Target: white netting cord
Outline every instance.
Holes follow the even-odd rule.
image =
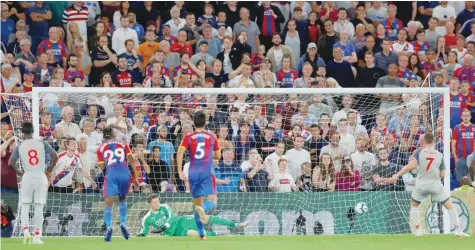
[[[172,138],[164,138],[177,147],[184,132],[192,130],[191,114],[199,108],[215,119],[206,128],[217,134],[222,148],[232,148],[242,168],[242,162],[253,160],[251,152],[256,148],[264,161],[263,153],[264,144],[256,142],[266,134],[266,127],[272,127],[278,130],[283,129],[280,141],[284,142],[284,155],[295,146],[293,141],[296,134],[302,135],[303,147],[309,152],[316,153],[316,157],[311,156],[311,168],[317,169],[322,149],[317,153],[312,143],[312,124],[318,124],[322,137],[331,144],[332,140],[331,135],[339,131],[342,153],[330,147],[327,152],[334,158],[335,176],[342,168],[344,156],[350,156],[361,177],[361,192],[349,193],[335,192],[334,197],[326,200],[330,214],[341,214],[361,201],[365,202],[371,210],[382,209],[389,204],[381,202],[381,193],[365,192],[375,188],[375,166],[369,166],[372,156],[377,163],[378,151],[383,148],[396,149],[391,156],[398,168],[404,165],[414,149],[420,146],[420,139],[425,131],[442,131],[441,124],[434,124],[433,120],[439,120],[439,111],[433,103],[440,103],[443,94],[396,94],[392,95],[360,94],[349,95],[335,94],[324,94],[258,95],[248,94],[232,95],[216,94],[208,95],[152,94],[126,94],[40,93],[40,114],[47,113],[51,115],[51,124],[61,121],[65,106],[73,107],[72,122],[82,126],[89,121],[95,130],[102,119],[109,120],[114,118],[117,104],[121,104],[121,112],[118,116],[126,116],[134,126],[136,113],[143,112],[152,119],[142,133],[148,144],[159,136],[159,129],[151,131],[152,126],[160,127],[160,121],[164,122]],[[295,192],[286,196],[286,200],[275,200],[271,197],[255,195],[255,202],[252,193],[246,200],[249,204],[244,205],[237,194],[220,198],[219,205],[227,208],[235,206],[235,212],[244,209],[250,211],[259,211],[264,203],[277,207],[282,203],[291,204],[305,211],[321,204],[319,199],[304,199]],[[326,233],[368,233],[387,233],[375,222],[382,219],[383,213],[375,213],[373,219],[367,218],[368,223],[358,224],[350,229],[334,231],[328,218],[324,216],[318,220]],[[7,103],[15,134],[20,136],[21,125],[22,121],[31,121],[30,106],[25,109],[21,101]],[[389,211],[395,215],[390,217],[386,228],[392,228],[394,232],[404,232],[407,221],[407,201],[395,205],[400,209]],[[254,147],[235,142],[237,134],[224,133],[221,129],[240,129],[241,123],[249,123],[249,132],[254,138]],[[67,203],[73,203],[74,196],[59,193],[51,196],[57,198],[50,205],[51,209],[57,209]],[[304,171],[300,165],[294,166],[294,162],[301,162],[290,154],[288,158],[292,176],[296,181]],[[381,190],[393,193],[394,197],[401,196],[406,188],[405,180],[401,179],[393,188]],[[157,190],[149,184],[138,190],[147,193],[151,191],[185,191],[179,187],[170,188],[163,185],[164,190]],[[365,157],[352,156],[358,149],[358,143],[364,143],[368,146],[362,150],[374,155]],[[97,115],[88,118],[88,106],[98,105]],[[77,207],[72,207],[67,210],[74,217],[82,216]],[[87,229],[99,228],[97,220],[90,220],[86,225]],[[57,141],[68,136],[54,131],[51,139]],[[130,221],[131,232],[137,231],[140,226],[138,221]],[[25,94],[14,98],[23,98],[24,102],[31,104],[31,95]],[[142,211],[144,206],[131,206],[130,211]],[[179,121],[181,130],[175,134],[172,129]],[[269,230],[279,232],[280,224],[272,225]],[[79,174],[72,178],[79,183],[85,182]],[[132,196],[130,202],[141,200],[139,196]],[[97,193],[85,193],[93,198],[101,195]],[[222,212],[222,216],[231,218],[235,215]],[[126,142],[131,143],[131,135],[123,137]],[[340,126],[347,126],[347,135],[342,138],[345,130]],[[149,173],[144,183],[152,181]],[[290,217],[298,217],[300,212],[296,211]],[[385,170],[381,171],[387,177],[392,176]],[[253,234],[259,232],[249,229],[248,233]],[[5,98],[12,98],[8,95],[1,95]],[[215,231],[224,230],[218,226]],[[36,128],[41,128],[41,124],[36,124]],[[417,121],[418,129],[413,126]],[[361,200],[364,192],[366,198]],[[57,134],[62,138],[54,138]],[[18,109],[22,110],[20,117]],[[97,170],[96,175],[102,174]],[[147,108],[140,109],[147,104]],[[311,230],[309,225],[306,230]]]

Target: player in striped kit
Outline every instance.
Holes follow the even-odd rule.
[[[204,225],[207,219],[206,212],[212,209],[217,205],[215,200],[209,200],[203,201],[203,196],[210,196],[214,197],[216,193],[216,182],[212,175],[213,161],[221,159],[221,154],[216,136],[204,130],[206,122],[206,114],[202,111],[197,111],[193,117],[194,125],[196,129],[193,133],[186,135],[183,139],[177,153],[177,167],[180,178],[184,181],[189,181],[190,192],[193,198],[193,202],[195,206],[194,213],[195,220],[198,227],[198,231],[200,239],[204,240],[205,236]],[[188,150],[190,155],[190,165],[188,178],[183,171],[183,159],[185,150]]]
[[[458,181],[460,181],[463,177],[467,175],[468,170],[467,165],[467,158],[470,154],[474,152],[475,144],[475,125],[470,122],[471,118],[471,113],[468,109],[464,109],[462,113],[462,122],[454,127],[453,131],[452,140],[452,153],[456,165],[455,168],[455,174]]]
[[[48,178],[53,168],[47,168],[45,154],[51,155],[51,166],[55,166],[58,158],[56,153],[50,145],[45,142],[33,138],[34,129],[32,123],[24,122],[22,128],[22,132],[24,135],[24,140],[20,145],[15,148],[13,153],[9,160],[8,165],[14,169],[22,178],[20,191],[21,215],[20,217],[24,233],[24,244],[30,243],[35,244],[43,244],[40,238],[43,222],[43,208],[46,203],[46,199],[48,190]],[[29,229],[29,212],[32,204],[34,207],[34,217],[35,229],[33,241]],[[16,163],[19,158],[24,171],[20,170]]]
[[[115,141],[114,131],[110,126],[103,129],[103,137],[107,142],[100,146],[97,150],[98,164],[102,169],[106,168],[106,172],[104,182],[104,193],[105,201],[104,218],[106,226],[106,233],[104,239],[105,242],[110,242],[112,235],[112,207],[114,199],[114,196],[118,195],[119,199],[119,205],[120,225],[121,231],[125,239],[128,240],[130,235],[126,227],[127,207],[126,201],[126,196],[129,190],[130,185],[131,171],[133,174],[134,182],[135,186],[138,186],[137,174],[135,168],[135,160],[128,145]]]
[[[435,142],[434,135],[430,133],[426,133],[424,136],[424,147],[416,150],[408,165],[404,167],[396,174],[391,178],[395,184],[399,178],[399,177],[414,169],[417,169],[417,175],[415,187],[412,193],[410,216],[411,221],[416,229],[415,236],[422,236],[422,231],[420,227],[419,211],[418,208],[420,203],[430,195],[433,201],[442,203],[444,207],[448,210],[450,216],[451,228],[455,228],[455,236],[469,236],[468,234],[464,233],[460,226],[459,218],[450,198],[450,193],[445,191],[444,187],[441,181],[445,176],[444,155],[435,149]]]

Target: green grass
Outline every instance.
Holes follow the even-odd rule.
[[[419,237],[418,238],[408,235],[352,235],[350,236],[274,236],[208,237],[206,241],[201,241],[197,238],[177,237],[131,238],[128,242],[119,237],[114,237],[111,243],[104,243],[102,239],[98,237],[84,238],[68,238],[64,237],[58,238],[44,238],[45,245],[22,245],[22,238],[1,239],[1,245],[2,249],[11,250],[33,249],[56,250],[93,250],[95,249],[106,250],[184,250],[188,249],[197,250],[306,250],[317,249],[322,250],[326,249],[333,250],[370,250],[374,249],[383,250],[413,250],[460,249],[474,249],[475,243],[475,237],[468,237],[460,238],[450,235],[439,235]]]

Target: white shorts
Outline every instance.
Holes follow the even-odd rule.
[[[445,191],[444,187],[440,181],[435,181],[433,182],[416,182],[416,184],[411,197],[416,202],[420,203],[430,195],[432,199],[433,200],[431,201],[444,203],[446,201],[450,198],[450,194],[449,194]]]
[[[20,192],[20,200],[21,204],[46,204],[48,189],[49,185],[47,177],[44,173],[25,173],[22,178]]]

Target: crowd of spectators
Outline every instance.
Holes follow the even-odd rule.
[[[14,172],[4,166],[18,140],[22,121],[31,120],[31,102],[27,94],[35,87],[148,88],[450,88],[450,127],[452,131],[451,152],[454,181],[469,180],[475,183],[475,95],[475,18],[474,1],[446,2],[429,1],[350,2],[316,1],[208,2],[96,1],[1,2],[1,67],[2,111],[1,116],[2,192],[17,192],[17,180]],[[410,172],[394,183],[391,178],[410,158],[413,151],[423,145],[419,139],[427,131],[437,136],[437,149],[443,150],[441,97],[425,94],[359,95],[158,95],[124,99],[116,95],[80,95],[70,98],[52,93],[44,95],[40,101],[40,136],[59,152],[59,160],[51,184],[52,192],[99,192],[104,174],[97,167],[96,149],[103,143],[102,130],[107,126],[113,126],[117,140],[131,144],[141,185],[130,187],[137,192],[149,190],[164,192],[186,191],[186,187],[176,175],[176,150],[183,136],[193,131],[192,114],[195,109],[204,109],[208,117],[206,128],[217,135],[222,155],[214,170],[219,183],[217,192],[368,191],[411,191],[416,181],[417,172]],[[56,178],[62,170],[72,167],[76,170],[65,176]]]

